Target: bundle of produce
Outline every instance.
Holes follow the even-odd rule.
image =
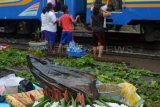
[[[39,89],[41,90],[33,90],[28,92],[24,92],[15,94],[13,94],[6,96],[6,102],[10,104],[11,106],[16,107],[28,107],[32,106],[35,101],[39,101],[43,99],[44,98],[43,89]]]
[[[72,96],[68,99],[67,103],[63,97],[60,101],[50,100],[52,99],[46,99],[40,102],[35,102],[33,106],[34,107],[130,107],[128,106],[127,105],[116,101],[110,100],[108,100],[104,98],[99,98],[96,100],[92,100],[87,97],[86,98],[86,99],[83,105],[81,104],[80,103],[77,98],[75,100]],[[139,107],[138,105],[137,107]]]
[[[28,65],[30,69],[30,70],[37,79],[38,81],[39,79],[42,88],[44,88],[45,92],[48,96],[56,98],[56,100],[60,100],[61,99],[63,95],[62,93],[66,94],[65,93],[67,89],[68,93],[72,93],[78,96],[78,92],[79,94],[80,92],[81,96],[87,96],[93,99],[97,98],[98,96],[98,92],[96,88],[96,79],[95,75],[88,72],[83,71],[76,69],[70,68],[55,64],[47,60],[37,58],[28,55],[27,57]]]

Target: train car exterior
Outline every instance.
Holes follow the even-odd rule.
[[[40,25],[40,16],[42,9],[42,7],[46,5],[46,0],[1,0],[0,3],[0,27],[1,32],[5,32],[9,33],[12,32],[16,32],[14,31],[21,33],[31,33],[37,25]]]
[[[0,10],[1,16],[0,14],[0,19],[38,19],[40,16],[41,10],[42,8],[45,4],[45,2],[43,2],[44,0],[43,1],[39,0],[1,0],[0,3]]]
[[[109,20],[111,24],[115,25],[119,25],[136,24],[140,24],[143,29],[145,35],[145,39],[148,41],[160,40],[160,35],[159,37],[160,29],[160,0],[122,0],[122,7],[121,11],[112,11],[112,16],[109,18],[107,18],[112,20]],[[91,14],[91,10],[90,8],[94,1],[95,0],[87,0],[87,12],[86,23],[90,23],[89,22]],[[106,1],[108,0],[103,0],[103,3],[108,3],[113,0]]]
[[[132,21],[143,21],[141,20],[146,21],[144,20],[149,21],[147,20],[153,21],[151,20],[156,21],[156,20],[159,21],[160,19],[160,0],[123,0],[122,3],[122,10],[117,12],[118,11],[113,11],[112,14],[111,19],[113,20],[112,22],[113,24],[124,25],[128,24]],[[93,5],[94,0],[87,0],[87,15],[88,15],[87,19],[87,23],[89,23],[89,19],[91,15],[91,8],[90,10],[92,3]],[[103,3],[107,3],[107,0],[103,0]],[[108,0],[110,1],[112,0]]]
[[[47,4],[48,0],[0,0],[0,31],[3,32],[10,33],[14,32],[27,34],[30,33],[34,32],[36,28],[40,26],[40,17],[42,9]],[[85,13],[86,9],[86,0],[64,0],[64,4],[68,5],[70,12],[70,14],[74,17],[78,14]],[[62,12],[56,12],[56,16],[59,17],[62,15]]]
[[[157,34],[160,33],[160,5],[160,0],[102,0],[104,4],[108,4],[112,1],[121,1],[121,10],[116,11],[110,11],[112,12],[112,16],[108,18],[110,22],[110,24],[117,25],[137,24],[141,25],[142,30],[145,34],[146,40],[151,41],[156,40],[160,40],[160,36]],[[43,5],[44,7],[47,3],[47,0],[0,0],[0,29],[1,31],[2,26],[6,26],[4,27],[5,29],[4,30],[8,32],[16,31],[20,31],[22,25],[23,27],[28,21],[28,25],[32,27],[31,28],[37,28],[32,26],[38,26],[40,23],[40,16]],[[70,14],[74,17],[78,14],[83,15],[85,20],[86,25],[87,23],[88,25],[90,21],[90,17],[92,13],[91,11],[91,7],[93,4],[95,0],[64,0],[64,4],[68,5]],[[15,30],[15,26],[19,26],[16,28]],[[27,31],[33,31],[32,29],[30,30]],[[58,14],[56,15],[60,15],[62,14]]]

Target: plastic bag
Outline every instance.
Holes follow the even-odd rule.
[[[5,87],[2,85],[0,85],[0,95],[4,94],[5,90]]]
[[[35,89],[35,88],[32,83],[28,80],[24,79],[25,80],[20,81],[19,85],[20,84],[18,87],[18,90],[24,92],[30,91]]]
[[[6,90],[4,86],[2,85],[0,85],[0,102],[3,102],[5,100],[5,96],[4,95]]]
[[[136,91],[137,90],[135,86],[129,83],[126,82],[119,85],[122,87],[122,91],[121,91],[125,100],[127,101],[127,104],[128,102],[130,106],[133,107],[138,103],[139,99],[137,94]]]
[[[17,77],[16,78],[15,74],[10,74],[4,77],[0,78],[0,85],[4,86],[5,88],[5,93],[10,94],[19,92],[18,91],[17,87],[18,87],[20,81],[24,79],[23,78]]]

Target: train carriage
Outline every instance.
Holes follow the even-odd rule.
[[[31,33],[33,31],[36,25],[39,25],[40,15],[42,7],[47,4],[44,2],[43,1],[45,0],[0,0],[0,27],[1,32],[5,32],[9,33],[16,32],[14,31],[21,33]],[[30,27],[33,26],[35,26],[34,27]]]
[[[160,36],[158,35],[160,31],[160,0],[102,0],[104,4],[108,4],[108,7],[112,6],[112,9],[108,10],[112,12],[112,16],[107,19],[108,20],[110,24],[117,25],[125,25],[130,24],[137,25],[137,24],[141,25],[142,30],[145,35],[146,40],[149,41],[160,40]],[[47,0],[0,0],[0,31],[11,32],[23,32],[24,34],[25,30],[22,26],[27,25],[26,29],[30,29],[25,31],[28,31],[32,32],[35,30],[32,28],[36,28],[36,26],[40,26],[40,16],[43,5],[44,7],[47,3]],[[92,13],[90,9],[95,0],[64,0],[64,4],[68,5],[70,14],[74,17],[78,14],[79,14],[84,17],[83,18],[86,24],[89,24],[90,20],[90,17]],[[120,5],[120,9],[116,10],[114,6],[117,2],[121,2]]]

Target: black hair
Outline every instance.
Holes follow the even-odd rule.
[[[100,11],[101,5],[95,4],[93,10],[93,15],[98,15]]]
[[[67,5],[63,5],[62,7],[62,11],[65,13],[69,12],[68,11],[68,6]]]
[[[43,7],[42,12],[44,15],[46,12],[46,7]]]
[[[47,12],[51,11],[53,7],[52,3],[48,3],[46,7],[46,12]]]

